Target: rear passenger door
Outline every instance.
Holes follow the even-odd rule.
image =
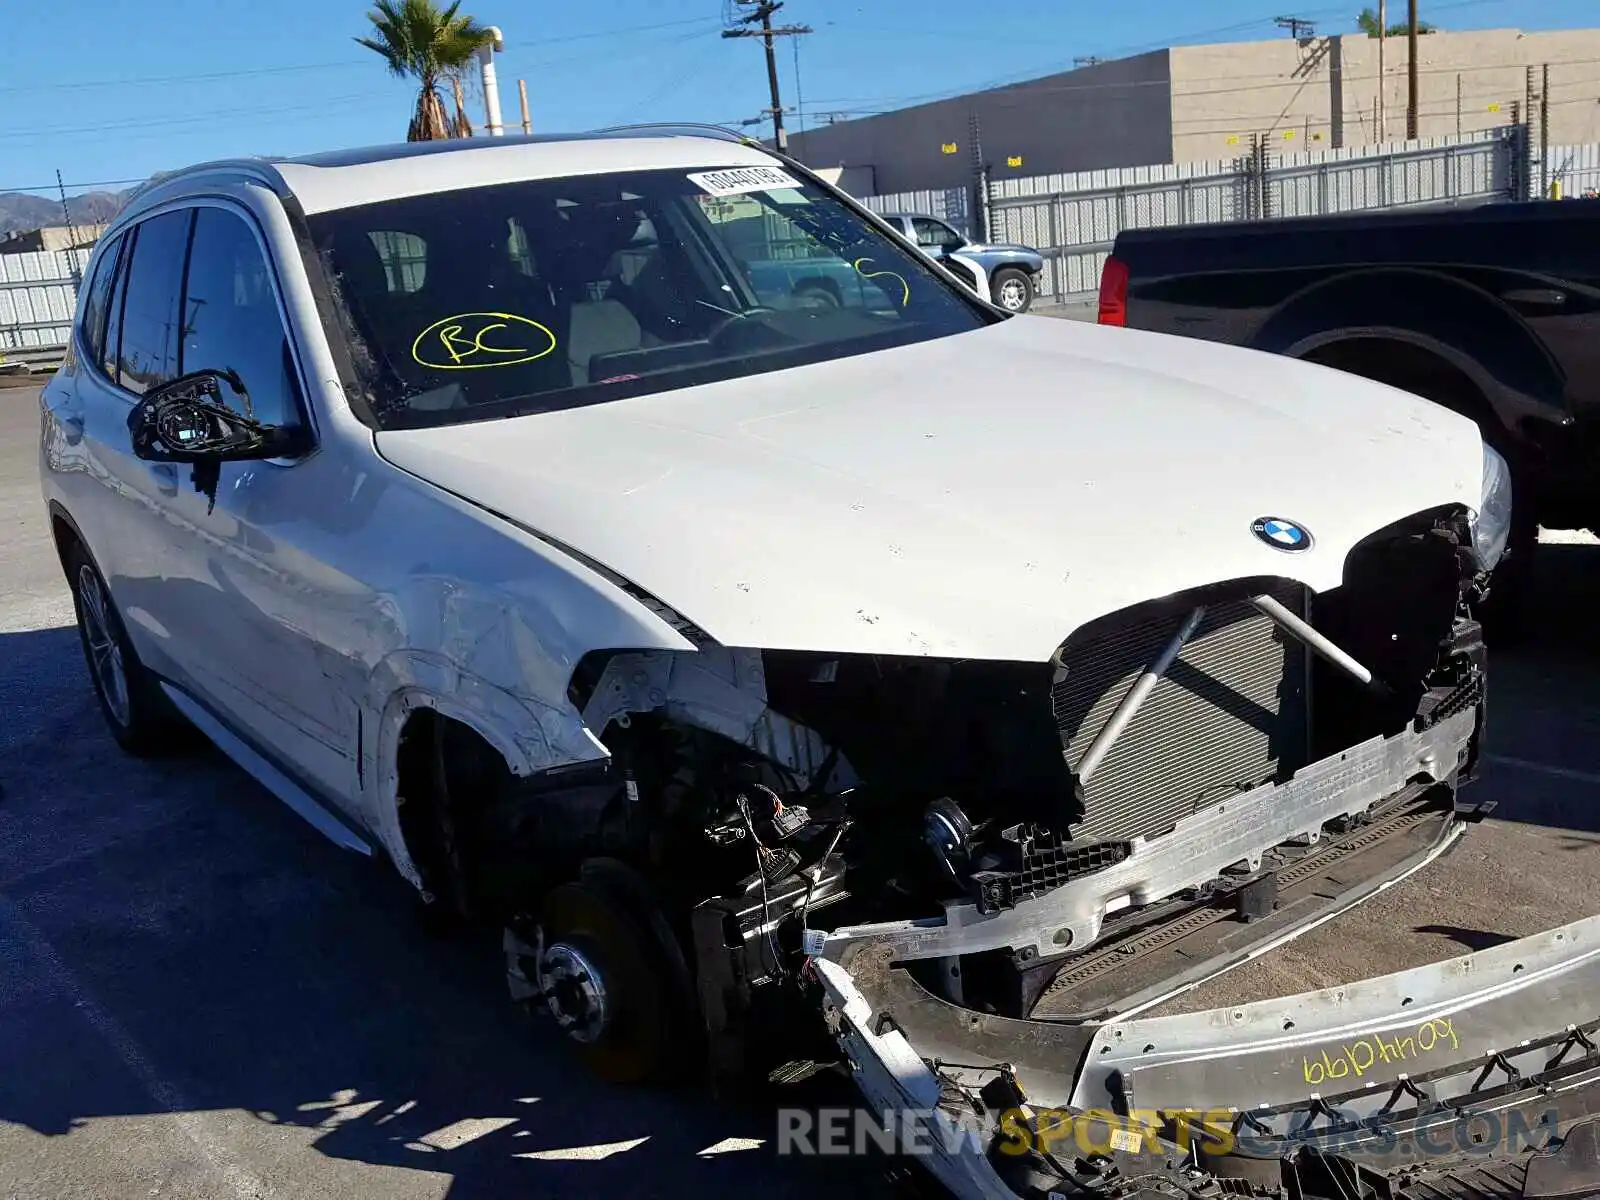
[[[134,456],[127,421],[139,394],[176,376],[178,369],[179,294],[193,211],[184,208],[151,216],[119,236],[115,265],[104,294],[98,268],[84,319],[95,324],[80,331],[80,358],[74,369],[67,429],[82,429],[81,475],[64,488],[65,502],[108,584],[140,659],[156,672],[185,683],[182,647],[173,639],[175,589],[182,589],[182,563],[172,552],[171,502],[180,490],[180,467],[143,461]]]

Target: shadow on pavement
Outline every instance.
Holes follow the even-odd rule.
[[[551,1028],[515,1009],[507,1000],[497,939],[489,934],[446,940],[429,937],[401,880],[386,866],[337,850],[216,754],[149,764],[124,757],[102,727],[72,628],[0,635],[0,787],[0,1119],[59,1137],[94,1117],[191,1112],[228,1129],[227,1143],[252,1170],[307,1141],[329,1158],[449,1174],[451,1199],[516,1195],[696,1196],[721,1188],[759,1188],[769,1195],[881,1195],[886,1185],[860,1161],[772,1158],[778,1119],[770,1107],[721,1105],[695,1090],[656,1092],[607,1087],[583,1075]],[[374,1194],[436,1196],[412,1184]],[[282,1126],[302,1127],[286,1145],[276,1134]]]
[[[1514,936],[1484,930],[1444,924],[1426,924],[1413,927],[1415,933],[1437,935],[1449,938],[1469,951],[1474,953],[1517,940]]]

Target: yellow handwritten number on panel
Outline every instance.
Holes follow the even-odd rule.
[[[413,342],[412,356],[420,365],[439,370],[473,369],[514,366],[534,361],[551,353],[556,347],[556,336],[545,326],[529,318],[510,313],[481,312],[460,314],[441,319],[423,330]]]
[[[903,291],[902,307],[908,306],[910,295],[909,283],[900,275],[894,272],[886,270],[875,272],[869,272],[863,269],[863,264],[870,263],[874,260],[869,257],[865,257],[855,261],[852,265],[864,279],[872,279],[887,276],[901,283]]]

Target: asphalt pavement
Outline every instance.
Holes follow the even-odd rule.
[[[860,1162],[774,1157],[774,1113],[684,1092],[608,1088],[578,1074],[552,1029],[518,1014],[507,1001],[494,943],[430,938],[387,870],[337,850],[218,755],[147,765],[120,755],[95,710],[36,484],[37,391],[0,388],[0,1199],[9,1200],[136,1197],[378,1200],[583,1195],[680,1197],[745,1188],[771,1198],[824,1194],[835,1200],[884,1194],[880,1175]],[[1494,660],[1490,765],[1478,789],[1501,805],[1457,853],[1359,911],[1207,989],[1209,1004],[1340,982],[1477,949],[1600,909],[1600,637],[1600,545],[1583,538],[1541,548],[1539,617],[1530,645]]]

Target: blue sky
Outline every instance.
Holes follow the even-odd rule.
[[[388,77],[377,57],[351,40],[367,31],[365,0],[66,0],[13,0],[5,6],[5,70],[0,75],[0,192],[52,186],[58,168],[72,192],[89,185],[138,179],[192,161],[243,153],[288,154],[402,139],[413,96],[408,84]],[[814,26],[798,47],[798,88],[794,47],[784,43],[779,61],[786,106],[802,100],[808,124],[824,112],[869,112],[1071,67],[1077,56],[1113,57],[1176,44],[1285,36],[1271,20],[1282,13],[1315,18],[1321,33],[1349,31],[1364,0],[1329,7],[1321,0],[1270,7],[1265,0],[1127,0],[1104,7],[1058,0],[1006,0],[981,6],[966,0],[789,0],[779,19]],[[467,0],[464,10],[504,30],[508,45],[497,66],[507,122],[517,119],[516,79],[527,80],[535,130],[548,131],[643,120],[737,122],[757,115],[768,101],[760,43],[720,39],[722,0],[613,0],[609,5],[497,0]],[[1447,29],[1580,27],[1595,22],[1594,0],[1421,0],[1421,18]],[[1391,0],[1391,21],[1403,18],[1405,0]]]

